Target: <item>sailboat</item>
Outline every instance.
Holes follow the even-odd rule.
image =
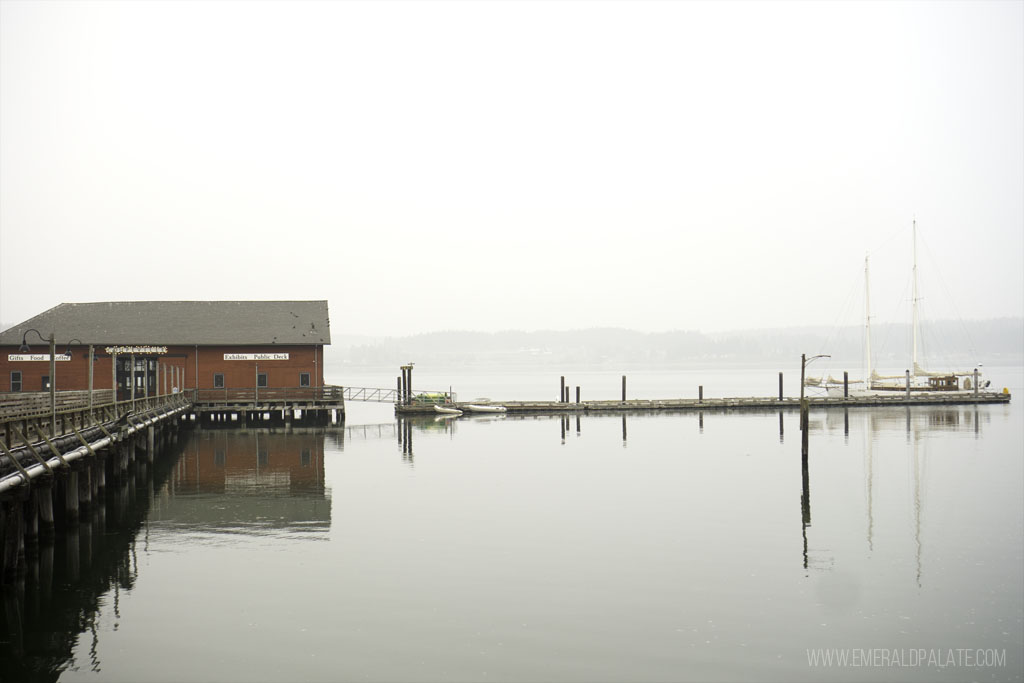
[[[866,339],[868,390],[873,392],[906,391],[919,392],[923,391],[936,392],[972,391],[978,383],[977,389],[987,388],[991,382],[981,380],[980,370],[936,372],[928,371],[920,365],[918,352],[919,348],[920,326],[918,304],[920,299],[918,286],[916,224],[915,219],[912,232],[913,246],[912,288],[912,334],[911,367],[909,375],[897,376],[881,376],[872,368],[870,350],[870,316],[866,312]],[[867,256],[865,262],[865,275],[867,279]],[[866,311],[870,310],[866,303]]]
[[[947,392],[982,390],[990,386],[990,382],[981,378],[980,370],[937,372],[931,372],[921,366],[918,355],[919,341],[919,330],[917,260],[916,219],[913,224],[912,313],[912,334],[911,367],[904,375],[880,375],[873,367],[871,345],[871,326],[869,272],[869,257],[865,256],[864,274],[865,280],[865,347],[866,381],[846,383],[864,385],[853,391],[854,395],[881,394],[888,392]],[[825,388],[829,396],[844,396],[844,383],[830,377],[826,381],[819,378],[809,378],[805,385]]]

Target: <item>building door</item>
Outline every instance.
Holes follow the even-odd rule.
[[[147,383],[149,395],[155,395],[157,391],[157,362],[156,357],[135,356],[135,372],[134,376],[135,386],[134,395],[136,399],[144,397],[147,393]],[[117,360],[117,369],[116,374],[118,389],[118,400],[129,400],[132,395],[132,378],[131,357],[119,356]]]

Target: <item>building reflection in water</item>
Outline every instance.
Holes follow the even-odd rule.
[[[228,532],[251,533],[269,529],[326,534],[330,527],[330,500],[326,493],[324,478],[325,427],[294,427],[281,429],[202,429],[194,431],[178,458],[171,477],[149,517],[150,523],[206,532]],[[210,505],[209,495],[220,495],[216,505]]]
[[[2,588],[3,610],[0,614],[0,681],[57,681],[65,669],[99,671],[97,622],[110,611],[118,621],[121,595],[146,578],[139,571],[138,557],[149,531],[161,523],[174,531],[247,532],[265,527],[326,536],[330,523],[330,502],[324,482],[325,427],[301,427],[280,429],[194,429],[168,433],[151,465],[142,456],[122,475],[108,474],[106,487],[91,508],[81,516],[77,524],[58,519],[55,534],[26,549],[26,573]],[[90,642],[88,662],[73,656],[82,641]],[[211,504],[210,495],[218,496],[217,504]]]

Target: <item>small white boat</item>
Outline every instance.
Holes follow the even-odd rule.
[[[461,415],[462,411],[458,409],[439,405],[435,403],[434,408],[435,412],[445,415],[450,415],[454,416]]]
[[[502,413],[506,412],[506,407],[499,405],[468,404],[464,406],[467,411],[478,413]]]

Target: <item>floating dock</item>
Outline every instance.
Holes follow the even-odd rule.
[[[746,397],[730,398],[651,399],[603,400],[570,402],[564,401],[490,401],[488,405],[503,406],[507,413],[534,414],[549,414],[603,412],[647,412],[670,411],[759,410],[800,409],[800,398]],[[1012,396],[1007,392],[913,392],[908,396],[903,392],[891,392],[895,395],[883,395],[836,397],[815,396],[806,398],[811,409],[890,406],[1007,404]],[[398,415],[435,414],[434,403],[413,401],[407,404],[396,403],[395,410]],[[443,405],[462,410],[473,402],[452,402]]]

